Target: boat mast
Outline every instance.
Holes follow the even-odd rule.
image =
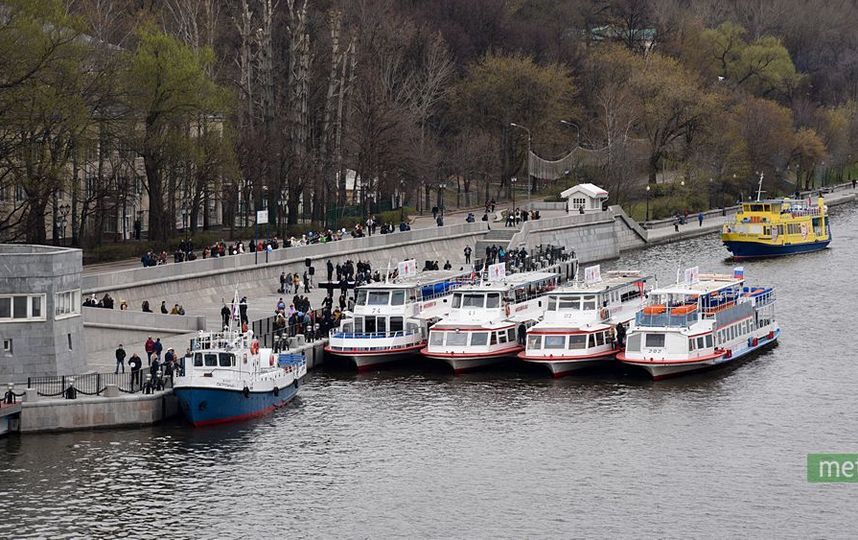
[[[762,185],[764,177],[764,173],[760,171],[759,176],[758,189],[756,202],[760,202],[761,200],[762,189]]]

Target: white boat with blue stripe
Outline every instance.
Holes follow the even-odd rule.
[[[396,361],[417,353],[426,345],[429,327],[449,312],[452,292],[462,286],[473,283],[476,278],[475,272],[433,271],[416,272],[415,261],[409,260],[399,264],[396,278],[388,282],[370,283],[357,288],[354,310],[346,315],[339,328],[331,330],[325,352],[332,356],[342,358],[352,363],[360,372]]]
[[[633,321],[627,337],[625,350],[616,357],[621,362],[644,369],[656,380],[733,363],[757,351],[775,345],[781,332],[774,314],[775,293],[771,287],[750,287],[745,284],[744,271],[740,268],[735,269],[733,275],[715,274],[699,274],[695,266],[685,271],[685,280],[669,287],[655,289],[649,296],[646,304]]]
[[[251,331],[243,332],[229,329],[222,332],[202,332],[193,340],[191,350],[180,362],[179,373],[174,380],[174,390],[182,415],[195,427],[239,421],[261,416],[286,405],[296,396],[307,370],[305,360],[302,355],[276,354],[270,349],[261,347]]]

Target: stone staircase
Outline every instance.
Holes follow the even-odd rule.
[[[499,228],[494,228],[489,231],[480,239],[476,242],[473,257],[481,259],[485,257],[485,251],[487,247],[495,246],[502,247],[508,250],[510,242],[515,234],[519,232],[519,228],[507,227],[501,227]]]

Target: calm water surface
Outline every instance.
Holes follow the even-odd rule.
[[[315,372],[294,405],[260,421],[225,427],[191,430],[177,423],[149,428],[16,437],[0,440],[0,537],[167,537],[171,538],[304,537],[773,537],[856,537],[858,485],[809,485],[804,478],[807,452],[858,452],[855,306],[858,301],[858,205],[836,208],[833,248],[821,253],[744,264],[750,282],[777,286],[782,336],[780,346],[735,369],[655,383],[632,371],[553,380],[528,366],[455,377],[439,368],[424,370],[416,363],[397,370],[357,376],[346,372]],[[629,253],[606,267],[654,270],[664,285],[674,279],[677,267],[699,265],[702,271],[729,271],[732,266],[714,234],[701,239]]]

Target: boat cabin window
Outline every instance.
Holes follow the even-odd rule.
[[[583,349],[587,348],[587,336],[582,334],[580,335],[569,335],[569,349]]]
[[[430,332],[430,345],[439,346],[443,345],[444,339],[444,332],[438,331]]]
[[[596,334],[596,339],[597,345],[601,346],[605,344],[605,336],[604,332],[600,332]]]
[[[527,339],[527,348],[532,350],[536,350],[541,349],[542,341],[542,335],[529,335]]]
[[[214,353],[206,353],[204,357],[205,365],[207,367],[217,367],[218,361],[218,355]]]
[[[582,306],[582,310],[586,311],[590,310],[591,311],[596,309],[596,299],[595,295],[588,295],[583,297]]]
[[[549,296],[547,300],[547,311],[556,311],[557,309],[557,303],[558,301],[557,297],[553,296]]]
[[[447,337],[446,346],[466,346],[468,339],[468,332],[447,332]]]
[[[488,332],[474,332],[471,336],[471,346],[483,346],[487,345],[488,341]]]
[[[496,308],[500,307],[500,293],[489,293],[487,296],[486,308],[493,309],[491,308]]]
[[[627,351],[632,352],[640,352],[641,346],[640,347],[641,341],[641,334],[636,333],[628,337],[626,347]]]
[[[663,348],[665,345],[665,335],[661,333],[647,333],[645,336],[645,346],[649,348]]]
[[[596,347],[596,341],[595,334],[590,334],[588,338],[588,348],[592,348]]]
[[[377,330],[376,331],[380,333],[383,333],[387,332],[387,319],[384,317],[377,317],[376,320],[376,326]]]
[[[389,291],[368,291],[368,305],[388,305],[390,295]]]
[[[356,305],[366,305],[367,293],[367,292],[368,291],[359,289],[356,294]]]
[[[559,297],[558,302],[558,308],[560,311],[579,310],[580,308],[580,296],[568,296],[566,297]]]
[[[516,341],[515,330],[513,329],[509,329],[507,330],[508,340],[511,344],[512,343]]]
[[[404,305],[405,301],[405,290],[396,290],[392,292],[392,298],[391,305],[397,306]]]
[[[495,332],[491,332],[490,335],[490,345],[496,345],[497,343],[497,335]]]
[[[389,323],[390,332],[399,332],[403,331],[403,317],[390,317]]]
[[[194,361],[193,363],[194,367],[202,367],[203,365],[203,355],[200,353],[195,353],[194,356]]]
[[[713,347],[713,336],[710,334],[709,334],[705,336],[706,346],[710,348]]]
[[[463,307],[464,308],[483,308],[485,301],[485,295],[480,293],[458,293],[454,295],[453,304],[453,308]]]
[[[233,367],[235,364],[234,355],[226,353],[219,353],[219,367]]]
[[[545,336],[545,342],[544,349],[565,349],[566,336],[553,336],[547,335],[549,336]]]
[[[363,332],[364,324],[364,318],[362,317],[355,317],[354,320],[354,331],[359,333]]]

